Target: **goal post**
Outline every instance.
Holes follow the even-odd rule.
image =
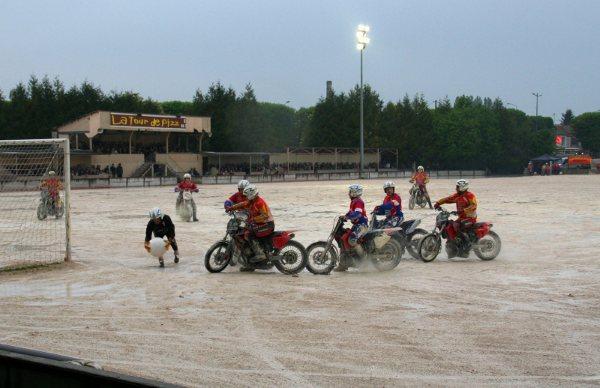
[[[55,139],[0,140],[0,214],[3,219],[0,223],[0,270],[10,268],[18,268],[71,260],[71,209],[70,152],[69,139],[65,138]]]

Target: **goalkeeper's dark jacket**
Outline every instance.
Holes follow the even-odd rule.
[[[161,222],[157,224],[153,219],[149,221],[146,228],[146,232],[145,241],[150,241],[153,232],[155,237],[161,237],[166,236],[171,238],[175,237],[175,227],[171,219],[168,215],[163,215]]]

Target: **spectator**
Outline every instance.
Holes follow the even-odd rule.
[[[110,167],[110,171],[111,177],[115,178],[116,176],[116,168],[113,162]]]
[[[116,173],[118,178],[122,178],[123,176],[123,168],[120,162],[116,168]]]

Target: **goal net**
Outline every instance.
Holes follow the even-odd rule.
[[[35,140],[0,140],[0,270],[54,263],[70,259],[70,177],[69,144],[68,139],[39,139]]]

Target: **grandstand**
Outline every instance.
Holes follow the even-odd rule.
[[[80,178],[100,178],[117,177],[116,166],[120,166],[118,177],[180,176],[187,171],[195,176],[238,175],[273,175],[289,173],[342,172],[358,171],[359,153],[357,148],[289,147],[281,152],[203,152],[202,141],[211,134],[211,118],[205,117],[155,115],[97,111],[57,128],[55,135],[59,137],[69,137],[71,146],[71,173]],[[365,149],[365,167],[371,171],[398,169],[398,151],[394,149],[369,149]]]

